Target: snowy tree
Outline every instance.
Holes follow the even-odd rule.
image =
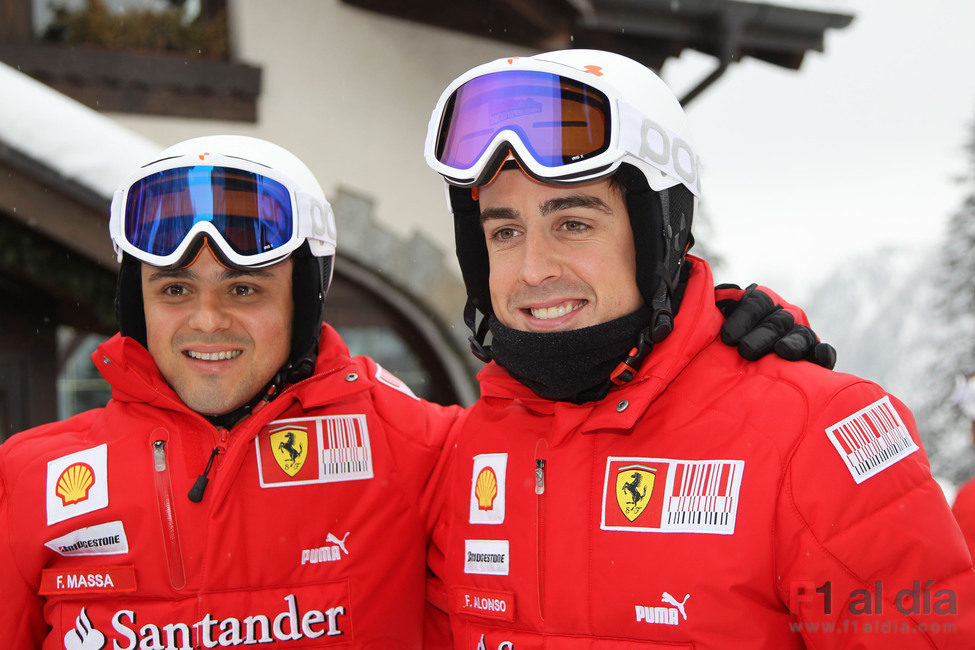
[[[961,206],[950,219],[940,251],[941,258],[933,273],[935,296],[931,320],[940,325],[932,329],[932,343],[937,354],[932,356],[925,375],[930,384],[924,402],[918,405],[917,415],[920,424],[929,436],[926,444],[933,465],[943,477],[958,483],[975,475],[975,453],[972,449],[971,424],[958,407],[950,401],[957,376],[975,372],[975,125],[973,125],[968,146],[969,167],[963,180],[970,188]]]
[[[975,450],[971,437],[971,424],[951,399],[957,375],[975,373],[975,125],[969,143],[970,168],[963,180],[970,189],[962,204],[951,218],[941,242],[932,250],[913,245],[865,252],[839,265],[813,293],[805,308],[817,333],[838,348],[838,369],[875,381],[905,402],[915,415],[919,431],[931,461],[933,475],[956,486],[975,475]]]

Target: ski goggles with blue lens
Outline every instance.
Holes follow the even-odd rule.
[[[117,192],[114,200],[110,228],[120,261],[123,251],[150,265],[164,267],[186,263],[187,253],[195,254],[199,237],[206,236],[221,259],[233,266],[248,268],[271,265],[286,258],[307,239],[314,247],[330,249],[317,254],[335,254],[334,220],[330,207],[314,197],[290,190],[286,180],[274,177],[268,169],[247,169],[237,166],[243,161],[234,161],[234,166],[204,165],[168,167],[138,178]]]

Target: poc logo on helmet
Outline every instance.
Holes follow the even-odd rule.
[[[672,170],[689,186],[695,186],[698,181],[699,161],[689,143],[675,135],[671,135],[667,129],[649,118],[644,118],[641,126],[640,151],[640,156],[661,166],[667,171]]]

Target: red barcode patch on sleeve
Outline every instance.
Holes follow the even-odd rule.
[[[919,449],[899,415],[891,403],[888,395],[827,428],[826,433],[858,485]]]

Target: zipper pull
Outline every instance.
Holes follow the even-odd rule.
[[[166,465],[165,440],[157,440],[152,443],[153,449],[153,460],[154,470],[157,472],[161,472],[166,470]]]
[[[543,459],[536,459],[535,478],[535,494],[540,495],[544,494],[545,488],[545,477],[544,470],[546,461]]]
[[[208,475],[212,467],[213,462],[215,458],[220,452],[220,447],[215,447],[212,451],[203,473],[197,477],[197,478],[187,496],[191,502],[198,503],[202,501],[205,489],[209,483]]]

